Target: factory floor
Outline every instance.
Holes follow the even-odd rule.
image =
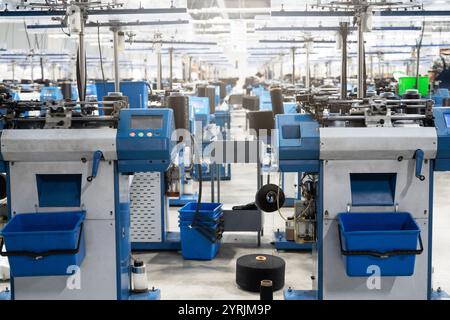
[[[191,261],[183,260],[179,252],[165,252],[136,254],[145,261],[148,267],[148,276],[150,285],[161,289],[162,299],[259,299],[259,294],[250,293],[240,290],[235,283],[235,273],[236,259],[243,255],[257,253],[273,254],[283,258],[286,263],[285,288],[312,289],[312,282],[310,278],[312,271],[312,262],[311,253],[305,252],[277,252],[270,243],[274,240],[273,233],[279,228],[283,228],[284,222],[277,212],[275,213],[265,213],[265,233],[262,239],[262,247],[257,247],[255,233],[225,233],[223,240],[223,244],[217,257],[212,261]],[[438,172],[435,176],[434,220],[434,244],[433,253],[434,269],[433,288],[441,287],[450,291],[450,196],[450,174]],[[254,201],[256,189],[256,170],[255,165],[237,165],[232,165],[232,180],[221,182],[221,201],[227,207],[239,204],[244,204]],[[245,115],[241,112],[234,112],[232,119],[232,135],[238,138],[245,134]],[[177,230],[177,208],[171,208],[169,217],[171,230]],[[204,182],[205,202],[210,200],[210,182]],[[283,293],[282,289],[274,294],[274,299],[283,299]],[[292,214],[292,208],[284,208],[281,213],[288,215]]]
[[[278,213],[265,213],[265,233],[262,239],[262,247],[257,247],[256,233],[228,233],[224,235],[223,244],[217,257],[211,261],[184,261],[179,252],[168,252],[134,253],[134,256],[144,260],[147,266],[149,285],[161,289],[161,299],[259,299],[259,294],[250,293],[240,290],[235,284],[235,271],[236,259],[244,254],[261,253],[277,255],[285,260],[286,264],[285,288],[292,287],[298,289],[312,289],[311,279],[312,265],[311,253],[305,252],[277,252],[270,243],[273,241],[273,232],[285,225]],[[435,177],[433,262],[434,266],[433,287],[450,291],[450,196],[450,173],[437,173]],[[221,201],[228,207],[239,204],[245,204],[253,201],[256,190],[256,170],[255,165],[232,165],[232,180],[221,182]],[[232,134],[239,139],[244,134],[245,118],[243,112],[235,112],[232,119],[233,126]],[[178,208],[171,208],[169,214],[169,230],[176,231],[178,227]],[[204,201],[209,201],[210,182],[204,182]],[[281,213],[288,215],[292,213],[293,208],[284,208]],[[274,294],[274,299],[282,299],[282,290]],[[0,290],[9,284],[0,282]]]
[[[284,226],[284,222],[277,212],[275,213],[266,213],[264,218],[265,224],[261,247],[257,247],[257,238],[256,233],[225,233],[222,241],[222,245],[217,257],[211,261],[192,261],[184,260],[178,252],[138,253],[134,255],[143,259],[147,265],[150,285],[161,289],[161,299],[259,299],[259,294],[248,293],[239,289],[235,282],[235,272],[236,260],[243,255],[256,253],[276,255],[284,259],[286,263],[286,287],[311,289],[312,285],[311,279],[312,265],[311,253],[305,252],[277,252],[271,244],[274,231]],[[240,205],[253,202],[257,191],[256,170],[256,164],[237,164],[232,166],[232,181],[221,181],[221,201],[226,209],[230,208],[234,205]],[[246,136],[245,127],[245,113],[239,111],[232,113],[232,126],[231,133],[234,138],[240,139]],[[169,217],[169,230],[177,231],[178,227],[178,208],[170,208]],[[210,182],[203,182],[204,201],[210,201]],[[274,299],[283,299],[282,289],[274,294]],[[292,207],[281,210],[286,215],[292,213]]]

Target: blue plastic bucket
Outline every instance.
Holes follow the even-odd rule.
[[[223,220],[223,214],[224,213],[220,212],[215,215],[216,216],[210,217],[208,217],[200,216],[192,219],[179,217],[179,223],[188,224],[192,224],[193,222],[211,226],[216,225],[222,222]]]
[[[197,230],[186,225],[180,224],[180,233],[182,253],[183,258],[187,260],[212,260],[217,254],[220,248],[221,242],[219,239],[214,242],[212,242]]]
[[[222,203],[200,203],[199,213],[196,212],[197,206],[197,202],[190,202],[179,210],[179,220],[182,255],[184,259],[193,260],[212,260],[217,254],[220,247],[220,237],[216,238],[211,236],[221,232]],[[193,224],[194,218],[197,225]]]
[[[343,254],[347,275],[351,277],[364,277],[371,276],[375,271],[379,271],[381,276],[410,276],[414,274],[415,259],[416,255],[421,254],[423,250],[422,242],[420,236],[420,229],[415,221],[409,213],[343,213],[338,216],[339,226],[339,234],[341,246],[341,253]],[[419,241],[420,249],[416,249]]]
[[[199,217],[204,217],[213,218],[222,213],[222,208],[223,204],[219,203],[200,203],[200,206],[198,214]],[[197,202],[189,202],[179,210],[180,219],[185,220],[192,220],[196,214]]]
[[[10,220],[1,232],[5,242],[6,252],[2,252],[2,256],[8,256],[12,277],[71,275],[76,266],[80,266],[85,256],[85,248],[84,233],[82,230],[82,224],[85,218],[85,212],[58,212],[56,213],[47,213],[17,214]]]

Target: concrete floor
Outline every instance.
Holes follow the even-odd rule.
[[[203,262],[183,260],[179,253],[171,252],[148,253],[136,255],[143,259],[147,264],[150,285],[161,289],[162,299],[259,299],[259,294],[248,293],[239,289],[235,282],[235,269],[236,259],[244,254],[261,253],[277,255],[284,259],[286,263],[286,281],[285,288],[292,287],[298,289],[311,289],[312,259],[311,254],[306,252],[277,252],[270,243],[273,239],[273,232],[279,228],[283,228],[284,223],[278,213],[265,213],[265,231],[260,249],[256,245],[256,236],[251,233],[241,233],[225,234],[222,247],[217,257],[212,261]],[[434,224],[434,243],[433,250],[434,272],[434,288],[450,289],[450,216],[450,173],[436,173],[435,178]],[[228,207],[238,204],[244,204],[253,201],[256,190],[256,170],[255,165],[232,165],[232,181],[222,181],[222,202]],[[244,134],[245,119],[240,111],[233,115],[233,124],[232,135],[240,139]],[[177,227],[177,208],[171,208],[169,228],[174,231]],[[205,181],[204,186],[206,202],[210,199],[210,183]],[[286,215],[292,214],[292,208],[286,208],[281,211]],[[274,299],[282,299],[282,290],[274,294]]]
[[[265,234],[262,238],[262,245],[259,249],[256,244],[256,235],[252,233],[234,233],[225,234],[222,247],[217,257],[212,261],[187,261],[183,260],[180,253],[172,252],[136,253],[133,255],[142,259],[147,263],[149,285],[161,289],[162,299],[258,299],[260,295],[245,292],[237,288],[235,281],[235,267],[236,259],[242,255],[254,253],[263,253],[276,255],[282,257],[286,263],[286,288],[291,287],[298,289],[311,289],[312,283],[310,278],[312,271],[312,261],[310,253],[293,252],[276,252],[270,244],[273,239],[273,232],[285,225],[277,213],[265,213]],[[450,240],[450,173],[436,173],[435,178],[434,223],[434,242],[433,251],[434,273],[433,288],[441,287],[450,291],[450,252],[449,248]],[[226,207],[253,202],[256,189],[256,170],[255,165],[232,165],[232,181],[222,181],[222,201]],[[233,115],[233,136],[240,138],[244,133],[244,116],[239,112]],[[169,230],[177,230],[177,208],[171,208],[169,215]],[[205,201],[209,201],[210,183],[204,182]],[[275,299],[282,299],[282,291],[275,292]],[[293,209],[288,208],[281,210],[285,214],[289,214]],[[0,284],[0,289],[8,284]]]

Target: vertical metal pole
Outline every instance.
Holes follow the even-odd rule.
[[[374,76],[373,71],[373,55],[370,55],[370,76],[373,81]]]
[[[377,54],[378,60],[378,76],[379,78],[383,78],[382,73],[382,68],[381,57],[381,53],[379,53]]]
[[[169,87],[172,91],[173,85],[173,48],[169,48]]]
[[[361,99],[365,97],[365,84],[364,73],[365,75],[364,68],[365,63],[364,44],[364,34],[362,25],[363,21],[363,13],[359,12],[357,27],[358,31],[358,88],[357,99]]]
[[[31,68],[31,81],[34,82],[34,67],[33,56],[31,56],[30,64]]]
[[[147,63],[148,61],[146,57],[144,60],[145,67],[144,72],[144,79],[147,80],[148,78],[148,72]]]
[[[296,52],[295,47],[292,47],[292,76],[292,84],[295,85],[295,50]]]
[[[210,169],[211,173],[210,172],[211,177],[210,182],[211,180],[211,202],[214,203],[215,201],[215,192],[214,188],[215,180],[215,167],[216,167],[215,163],[211,163],[210,165]]]
[[[86,60],[85,37],[84,31],[85,27],[85,14],[84,9],[81,9],[81,26],[79,36],[79,65],[80,85],[79,100],[82,101],[85,99],[86,77]]]
[[[12,78],[14,84],[15,81],[15,71],[16,63],[14,60],[12,63]]]
[[[192,80],[191,76],[192,72],[192,57],[189,57],[188,75],[188,81],[191,81]]]
[[[44,61],[42,55],[40,58],[40,65],[41,75],[41,79],[43,80],[45,79],[44,68]]]
[[[306,42],[306,79],[305,87],[309,92],[311,84],[310,83],[310,52],[311,42],[307,41],[309,42]]]
[[[119,32],[118,28],[115,27],[110,29],[113,33],[114,56],[114,76],[115,92],[120,92],[120,80],[119,59]]]
[[[54,62],[52,65],[52,80],[54,81],[58,80],[56,78],[56,65]]]
[[[282,80],[283,78],[283,54],[281,54],[280,57],[280,78],[278,79]]]
[[[161,84],[162,78],[161,80],[162,72],[162,67],[161,54],[161,50],[159,47],[157,50],[157,89],[160,90],[162,89],[162,82]]]
[[[221,164],[217,164],[217,202],[220,203],[221,199],[220,188],[221,174],[221,170],[220,170],[222,165]]]
[[[261,189],[262,185],[261,169],[260,152],[261,154],[260,147],[260,141],[258,136],[257,141],[257,191]]]

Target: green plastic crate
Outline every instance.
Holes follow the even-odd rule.
[[[399,79],[398,88],[398,93],[400,96],[404,95],[407,90],[413,89],[417,89],[416,86],[416,77],[403,77]],[[429,95],[429,86],[430,80],[428,76],[423,76],[419,77],[419,86],[418,90],[422,97],[425,97]]]

